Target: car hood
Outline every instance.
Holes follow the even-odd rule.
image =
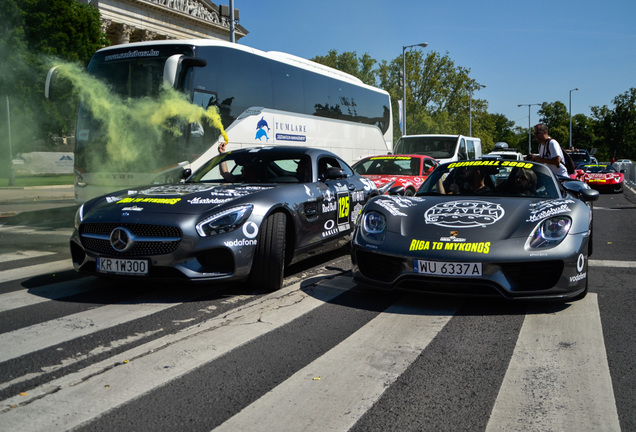
[[[517,237],[527,237],[541,221],[549,217],[559,215],[570,215],[580,203],[570,198],[547,200],[542,199],[517,197],[513,198],[497,197],[459,197],[452,199],[437,196],[421,197],[382,196],[372,199],[366,210],[376,210],[383,213],[387,220],[387,231],[418,239],[437,241],[441,239],[454,239],[458,241],[481,242],[490,242]]]
[[[202,183],[190,184],[180,184],[152,185],[131,189],[127,189],[106,195],[88,203],[89,207],[86,211],[93,211],[98,210],[102,211],[135,212],[142,212],[186,214],[198,214],[240,199],[253,194],[275,188],[278,185],[248,184],[231,184],[215,185]]]

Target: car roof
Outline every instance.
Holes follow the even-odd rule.
[[[327,150],[317,148],[298,146],[275,145],[273,146],[264,146],[252,147],[237,149],[230,149],[228,150],[235,154],[248,153],[263,151],[273,154],[295,154],[302,155],[306,154],[311,156],[324,155],[324,154],[342,159],[335,154]]]
[[[385,158],[389,159],[396,158],[404,158],[411,157],[409,158],[431,159],[435,159],[432,157],[427,155],[419,154],[381,154],[383,155],[379,155],[367,156],[358,160],[361,161],[376,158]]]

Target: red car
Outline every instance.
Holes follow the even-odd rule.
[[[616,170],[612,165],[598,164],[587,164],[585,165],[579,165],[571,177],[577,180],[587,183],[591,188],[603,191],[622,192],[623,190],[624,174]]]
[[[355,163],[352,167],[355,172],[373,181],[378,188],[390,182],[395,182],[393,186],[403,186],[405,190],[404,194],[411,197],[432,171],[438,166],[438,162],[434,158],[424,155],[380,155],[365,158]]]

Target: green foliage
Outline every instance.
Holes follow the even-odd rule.
[[[30,150],[35,146],[54,146],[51,136],[72,134],[76,115],[77,101],[72,98],[53,104],[45,100],[43,95],[44,83],[51,58],[87,64],[94,51],[106,45],[107,41],[101,30],[100,16],[97,8],[74,0],[0,0],[0,56],[11,61],[0,62],[0,95],[8,97],[10,102],[13,154]],[[0,123],[0,134],[7,135],[6,109],[2,109],[4,116]]]
[[[595,147],[598,148],[598,156],[605,160],[611,160],[612,156],[618,159],[627,158],[632,159],[636,159],[636,88],[633,87],[624,93],[619,95],[612,100],[615,108],[611,109],[606,106],[600,107],[595,106],[591,108],[595,124],[590,127],[595,133]]]
[[[422,50],[416,48],[405,52],[406,71],[405,82],[406,88],[407,134],[437,133],[460,134],[468,135],[472,116],[472,135],[481,138],[485,154],[497,143],[502,141],[525,154],[531,149],[535,153],[539,144],[525,127],[518,127],[503,115],[488,113],[488,101],[477,98],[476,93],[482,86],[470,76],[470,69],[455,65],[448,53],[442,55],[432,50],[424,57]],[[579,114],[572,116],[572,145],[579,148],[598,149],[597,158],[607,160],[612,157],[636,159],[636,89],[633,88],[613,100],[615,107],[592,107],[592,118]],[[401,134],[397,102],[403,98],[403,90],[399,83],[399,78],[403,68],[403,59],[401,55],[389,62],[384,60],[377,62],[366,54],[359,59],[354,51],[338,54],[336,50],[330,50],[327,56],[317,56],[313,60],[346,72],[362,79],[365,83],[385,89],[391,95],[395,141]],[[548,125],[550,135],[562,144],[564,148],[570,145],[570,116],[565,104],[559,101],[542,103],[539,111],[540,121]]]
[[[372,69],[377,61],[373,59],[366,53],[361,57],[357,57],[356,52],[345,52],[339,55],[337,50],[331,49],[326,56],[317,56],[311,60],[316,62],[333,68],[349,74],[358,78],[366,84],[374,86],[376,85],[375,71]]]

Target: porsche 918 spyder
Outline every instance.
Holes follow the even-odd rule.
[[[70,241],[72,261],[78,271],[107,276],[128,278],[185,279],[200,281],[247,281],[255,288],[270,291],[280,288],[285,265],[344,245],[348,242],[359,211],[370,196],[378,193],[373,182],[359,176],[340,158],[327,151],[298,147],[281,146],[255,148],[231,151],[218,155],[179,184],[153,185],[123,190],[91,200],[80,207],[76,215],[75,228]]]
[[[546,165],[533,162],[505,160],[498,159],[455,162],[441,165],[430,175],[413,197],[394,195],[373,197],[364,207],[353,235],[351,251],[354,281],[364,287],[389,290],[407,290],[431,293],[482,296],[502,296],[509,299],[551,299],[564,300],[582,298],[587,293],[588,275],[588,258],[592,250],[592,215],[591,202],[598,198],[598,192],[581,182],[571,180],[561,183]]]
[[[363,176],[370,179],[380,188],[391,182],[393,186],[404,188],[404,195],[408,196],[413,195],[433,169],[438,166],[438,162],[433,158],[423,155],[383,155],[364,158],[354,164],[352,167],[354,171]]]

